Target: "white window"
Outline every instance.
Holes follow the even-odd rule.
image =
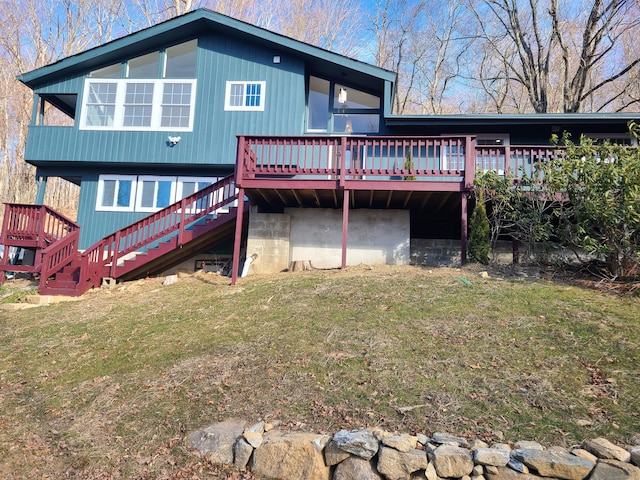
[[[96,206],[97,211],[121,211],[154,212],[170,205],[189,195],[205,188],[219,180],[217,177],[188,177],[137,175],[101,175],[99,179]],[[198,201],[197,210],[210,206],[222,199],[223,191],[221,189]]]
[[[80,129],[143,130],[192,131],[193,127],[196,85],[196,80],[169,80],[163,79],[147,80],[87,78],[85,84],[80,125]]]
[[[101,175],[99,179],[96,206],[96,211],[134,211],[134,199],[137,177],[135,176],[113,175]]]
[[[265,104],[266,82],[264,81],[253,82],[235,81],[227,81],[226,85],[225,100],[225,110],[230,111],[264,111]]]
[[[135,210],[142,212],[152,212],[167,207],[176,201],[175,193],[176,181],[176,177],[138,176],[136,203]]]

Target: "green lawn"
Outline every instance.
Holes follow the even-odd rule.
[[[283,428],[333,433],[342,428],[380,426],[389,430],[429,433],[439,431],[492,441],[536,440],[548,445],[570,445],[599,435],[622,444],[640,436],[640,298],[518,276],[481,278],[474,269],[425,269],[414,267],[355,268],[246,278],[233,288],[225,277],[204,275],[181,279],[177,284],[163,287],[160,279],[132,282],[109,291],[90,292],[80,301],[18,311],[0,311],[0,459],[0,475],[22,478],[60,478],[67,471],[80,478],[174,478],[187,471],[223,472],[200,461],[184,449],[185,434],[226,418],[281,420]]]

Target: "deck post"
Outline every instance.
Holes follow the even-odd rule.
[[[37,192],[36,196],[35,203],[39,205],[44,204],[45,195],[48,177],[44,176],[38,175],[36,180],[37,188]]]
[[[237,281],[240,257],[241,242],[243,221],[244,205],[244,188],[239,188],[238,195],[238,201],[236,221],[232,265],[232,278],[231,285],[235,285]]]
[[[467,262],[467,231],[468,225],[467,192],[463,191],[461,195],[461,265],[464,266]]]
[[[341,268],[345,269],[347,265],[347,254],[348,232],[349,201],[349,190],[344,188],[343,199],[343,212],[342,235],[342,251]]]

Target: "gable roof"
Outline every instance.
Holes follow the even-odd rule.
[[[251,41],[259,41],[262,46],[270,46],[281,52],[301,56],[317,66],[317,71],[331,71],[338,77],[343,73],[348,74],[352,79],[368,83],[372,80],[395,83],[397,75],[393,72],[290,38],[207,9],[198,9],[82,52],[18,76],[19,80],[32,89],[52,82],[63,76],[95,69],[152,51],[162,46],[194,38],[203,33],[214,31],[224,35]]]

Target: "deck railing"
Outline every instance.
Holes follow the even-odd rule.
[[[347,136],[340,137],[324,136],[275,137],[271,136],[240,136],[238,144],[238,182],[257,179],[336,179],[341,181],[350,180],[400,180],[410,178],[416,180],[461,183],[467,188],[471,186],[476,173],[492,170],[504,176],[508,171],[517,178],[524,173],[532,175],[535,163],[564,156],[562,147],[528,146],[476,146],[474,136],[430,137],[369,137]]]
[[[64,239],[75,232],[79,232],[79,225],[58,212],[45,205],[34,205],[11,203],[6,203],[0,239],[0,244],[4,245],[5,250],[0,263],[0,284],[4,283],[6,271],[33,273],[40,272],[42,267],[42,256],[44,251],[49,245],[57,243],[60,239]],[[35,250],[33,265],[10,265],[10,247],[17,247],[30,248]]]
[[[334,137],[299,136],[293,137],[240,136],[239,140],[238,177],[240,181],[247,179],[296,177],[300,179],[379,180],[401,180],[408,177],[417,177],[421,179],[460,182],[465,176],[465,172],[470,168],[468,152],[472,150],[472,137],[358,137],[354,136]]]
[[[198,220],[214,213],[218,210],[232,204],[238,198],[233,177],[229,176],[207,187],[184,198],[180,201],[115,232],[99,241],[82,253],[82,265],[87,265],[90,271],[83,274],[84,280],[96,284],[107,268],[111,277],[117,277],[118,260],[131,253],[137,251],[171,234],[178,234],[178,245],[183,245],[182,239],[185,229]]]
[[[74,231],[79,229],[79,225],[58,212],[45,205],[35,205],[8,203],[5,206],[5,214],[3,223],[2,240],[34,242],[31,246],[45,247],[48,242],[57,240]]]
[[[488,171],[494,171],[500,175],[504,175],[508,174],[516,178],[520,178],[524,174],[529,176],[533,176],[535,172],[535,166],[537,163],[546,162],[550,160],[564,158],[565,149],[563,147],[527,146],[477,146],[475,150],[477,170],[480,173]]]

